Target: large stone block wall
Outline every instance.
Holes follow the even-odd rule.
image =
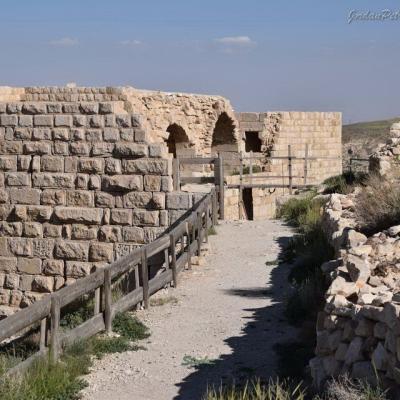
[[[0,306],[1,315],[7,315],[19,307],[25,307],[45,294],[55,290],[126,254],[136,247],[152,241],[159,235],[193,203],[193,197],[186,193],[172,193],[171,162],[165,155],[165,145],[157,143],[149,144],[139,115],[131,113],[116,114],[114,108],[120,109],[118,102],[20,102],[0,103]]]

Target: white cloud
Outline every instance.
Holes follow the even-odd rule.
[[[216,42],[224,45],[235,46],[251,46],[256,44],[250,37],[246,36],[232,36],[228,37],[224,37],[215,39]]]
[[[68,37],[65,37],[63,38],[50,41],[50,45],[60,47],[71,47],[75,46],[79,44],[79,41],[76,39]]]
[[[120,42],[121,45],[126,46],[137,46],[142,44],[143,43],[139,40],[135,40],[137,39],[133,40],[124,40]]]

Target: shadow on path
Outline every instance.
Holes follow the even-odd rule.
[[[266,279],[268,279],[267,273],[270,268],[269,280],[263,285],[261,281],[259,287],[241,288],[224,291],[227,296],[243,296],[253,298],[264,298],[269,300],[269,305],[264,307],[244,310],[251,312],[251,316],[246,317],[247,321],[240,336],[231,337],[225,340],[231,349],[231,354],[224,354],[211,365],[200,365],[178,385],[180,393],[173,399],[186,400],[200,400],[210,386],[218,387],[222,384],[240,383],[252,377],[259,377],[266,380],[275,375],[276,367],[276,356],[273,345],[293,338],[295,329],[288,324],[284,316],[284,301],[290,289],[287,278],[291,267],[287,264],[281,264],[277,266],[271,266],[269,261],[265,263]],[[291,238],[287,237],[280,237],[276,239],[280,249],[278,259],[282,256],[283,251]]]

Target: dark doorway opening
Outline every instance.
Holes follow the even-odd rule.
[[[169,133],[168,139],[166,141],[168,148],[168,152],[172,154],[175,159],[181,150],[189,147],[189,139],[184,129],[180,126],[174,123],[167,128],[167,132]]]
[[[246,215],[248,220],[253,220],[253,202],[252,189],[250,188],[244,188],[243,191],[243,204]]]
[[[253,152],[261,152],[261,148],[262,144],[261,140],[259,137],[259,133],[256,131],[246,131],[245,134],[245,151],[248,152],[252,151]]]

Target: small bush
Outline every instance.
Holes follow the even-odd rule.
[[[119,334],[124,338],[133,341],[144,339],[150,336],[148,328],[141,322],[135,317],[127,313],[117,313],[114,318],[112,328],[113,326],[113,331]]]
[[[357,197],[355,204],[355,212],[357,221],[361,230],[365,233],[369,235],[382,231],[392,226],[400,223],[400,186],[398,183],[390,182],[379,176],[371,176],[368,180],[367,184],[361,191]]]
[[[352,172],[348,171],[343,174],[331,177],[325,180],[323,183],[325,186],[324,194],[338,193],[343,194],[347,194],[353,191],[355,186],[364,185],[368,178],[368,174],[361,172]]]
[[[213,388],[208,390],[204,400],[305,400],[305,393],[301,386],[302,385],[295,385],[287,381],[271,381],[267,384],[263,384],[258,380],[251,382],[247,382],[243,388],[236,388],[233,386],[230,388],[226,388],[220,387],[218,390]]]

